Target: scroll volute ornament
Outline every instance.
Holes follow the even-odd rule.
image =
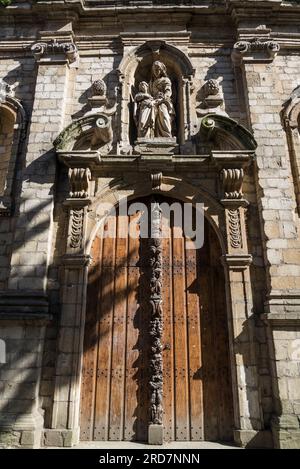
[[[40,60],[45,56],[56,56],[63,55],[70,65],[71,64],[78,62],[79,56],[78,51],[76,45],[72,42],[61,42],[56,39],[52,39],[51,41],[40,42],[36,43],[31,46],[31,50],[36,60]]]
[[[279,43],[274,40],[267,39],[263,38],[256,37],[249,40],[240,40],[234,44],[233,49],[231,56],[234,65],[239,66],[243,62],[243,58],[249,62],[272,62],[276,56],[280,49]]]
[[[244,175],[244,170],[241,168],[235,168],[233,169],[229,168],[227,169],[223,169],[221,173],[221,179],[223,187],[224,195],[225,199],[242,199],[243,197],[242,187]]]
[[[87,198],[89,194],[89,184],[91,180],[91,172],[89,168],[70,168],[69,171],[70,193],[70,198]]]

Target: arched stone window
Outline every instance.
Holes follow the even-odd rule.
[[[21,150],[21,146],[23,142],[25,134],[25,112],[20,102],[13,97],[11,87],[3,82],[0,82],[0,215],[4,216],[10,214],[12,206],[12,196],[13,182],[17,157],[18,154]]]
[[[287,140],[290,157],[296,199],[297,207],[300,216],[300,84],[292,93],[289,99],[284,103],[281,115],[283,125],[287,135]]]

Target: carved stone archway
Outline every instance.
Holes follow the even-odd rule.
[[[88,196],[88,190],[85,197],[70,197],[66,202],[69,212],[69,226],[66,253],[63,260],[62,309],[52,426],[53,430],[48,431],[66,432],[67,445],[77,444],[79,437],[79,415],[81,374],[88,266],[90,259],[89,252],[94,235],[106,216],[101,207],[105,203],[116,204],[125,196],[131,198],[147,195],[153,191],[192,203],[203,202],[206,216],[216,231],[222,247],[222,261],[225,269],[228,325],[229,331],[231,367],[234,402],[235,440],[241,445],[247,444],[263,427],[262,415],[259,400],[257,369],[254,342],[254,323],[249,266],[251,262],[251,256],[248,252],[244,219],[244,215],[247,204],[242,193],[243,168],[250,158],[245,154],[235,155],[235,162],[226,161],[226,155],[214,155],[213,165],[222,178],[222,197],[220,203],[204,190],[194,186],[182,178],[151,172],[149,166],[147,172],[128,184],[117,179],[101,191],[93,201]],[[109,164],[94,155],[89,170],[93,174],[97,165]],[[82,171],[82,179],[78,178],[79,183],[89,184],[86,171]],[[73,336],[67,351],[65,336]],[[201,162],[198,156],[197,166]]]

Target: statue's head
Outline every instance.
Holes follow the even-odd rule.
[[[147,82],[143,81],[141,83],[140,81],[139,87],[139,91],[142,93],[148,93],[148,87],[149,87]]]
[[[163,76],[166,77],[167,75],[166,65],[159,61],[155,61],[152,66],[152,77],[155,78],[159,78]]]

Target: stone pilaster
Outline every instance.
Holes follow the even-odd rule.
[[[240,67],[248,97],[248,116],[258,145],[255,171],[256,193],[261,225],[261,235],[265,264],[267,290],[264,319],[267,326],[269,362],[272,376],[272,388],[274,407],[272,426],[274,445],[281,448],[300,447],[300,431],[299,422],[300,410],[298,404],[300,396],[297,390],[300,375],[298,363],[289,352],[299,335],[299,301],[299,244],[298,221],[294,210],[299,207],[299,171],[297,158],[298,140],[298,124],[293,117],[294,103],[297,107],[297,96],[289,80],[282,79],[279,87],[277,77],[283,69],[288,77],[287,67],[294,66],[293,58],[287,59],[278,54],[279,44],[267,38],[263,41],[255,39],[239,42],[235,45],[232,57],[236,66]],[[283,103],[288,105],[282,110]],[[282,128],[282,123],[285,128],[286,134]]]
[[[44,434],[44,445],[71,446],[79,442],[80,383],[81,379],[81,363],[83,351],[84,323],[86,303],[86,288],[89,263],[91,259],[85,252],[87,212],[90,201],[89,197],[91,174],[89,168],[69,168],[70,196],[65,202],[65,206],[68,211],[68,233],[65,254],[63,261],[63,280],[61,288],[61,319],[60,324],[55,379],[55,387],[52,420],[52,429],[46,430]]]
[[[53,141],[64,125],[64,117],[69,76],[70,65],[74,63],[74,50],[75,46],[71,41],[62,43],[53,40],[32,45],[32,51],[37,60],[37,73],[35,93],[26,157],[26,162],[22,178],[22,191],[19,203],[19,216],[15,233],[15,244],[11,262],[11,274],[8,287],[12,290],[32,290],[43,293],[46,289],[48,266],[49,268],[52,237],[53,187],[55,182],[56,162],[53,146]]]
[[[224,264],[227,284],[228,302],[228,309],[231,313],[229,320],[229,331],[233,341],[230,345],[231,353],[233,388],[236,393],[234,397],[235,430],[234,435],[236,442],[243,446],[251,446],[251,440],[257,444],[257,436],[263,427],[263,419],[260,401],[257,366],[257,360],[255,348],[255,327],[253,311],[253,304],[250,275],[250,266],[253,258],[248,252],[245,222],[245,211],[249,203],[244,199],[242,188],[244,173],[243,163],[235,166],[231,167],[227,163],[221,172],[222,190],[222,202],[225,212],[227,239],[227,253],[222,259]]]
[[[50,39],[41,37],[41,42],[33,45],[31,49],[37,61],[37,70],[34,102],[30,121],[28,142],[22,171],[20,175],[22,185],[20,199],[16,201],[16,224],[11,261],[11,273],[8,283],[8,290],[1,298],[1,319],[9,322],[8,330],[13,334],[19,332],[21,340],[14,342],[14,357],[1,374],[2,381],[12,383],[11,391],[7,398],[7,405],[2,406],[3,411],[0,416],[0,426],[1,434],[8,435],[20,434],[17,444],[29,447],[36,447],[40,445],[43,425],[43,416],[39,403],[39,392],[46,321],[50,319],[48,312],[47,287],[47,273],[51,264],[53,224],[53,195],[55,180],[56,160],[52,142],[64,126],[64,118],[70,69],[77,59],[75,46],[70,35],[67,39]],[[19,402],[12,398],[15,394],[19,396]],[[11,340],[7,340],[10,349]]]
[[[299,373],[300,351],[300,291],[294,291],[293,293],[285,294],[273,292],[266,301],[266,312],[263,317],[267,327],[268,346],[269,350],[270,358],[274,405],[274,412],[271,424],[274,443],[274,448],[289,449],[300,448],[300,431],[299,427],[300,399],[300,380]]]
[[[91,257],[79,254],[66,254],[63,261],[64,273],[64,278],[62,286],[60,331],[59,335],[58,350],[55,378],[55,388],[52,419],[52,429],[46,430],[44,438],[44,444],[51,446],[71,446],[79,442],[79,420],[80,398],[81,362],[82,356],[84,323],[86,299],[86,290],[88,267]]]

